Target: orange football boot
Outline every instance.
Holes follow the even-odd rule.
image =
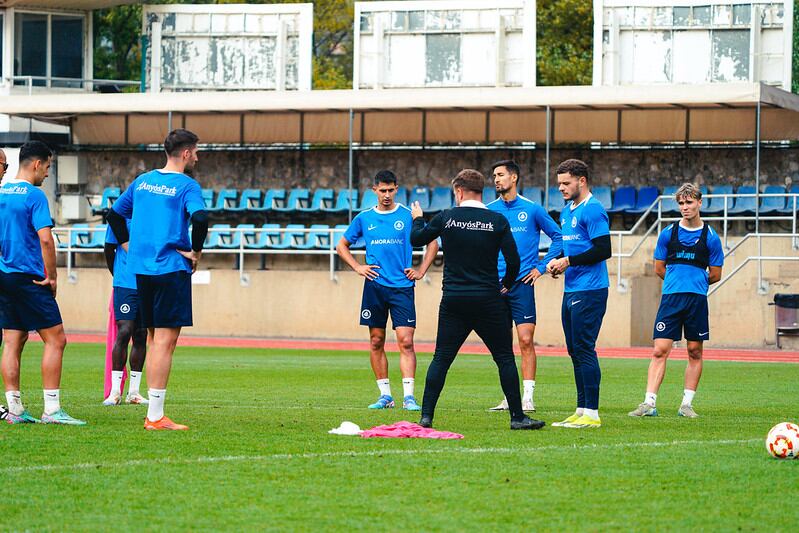
[[[145,417],[144,425],[144,429],[149,430],[188,430],[189,426],[178,424],[174,422],[165,416],[162,417],[162,418],[154,422]]]

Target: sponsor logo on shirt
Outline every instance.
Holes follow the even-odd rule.
[[[166,185],[154,185],[143,182],[135,189],[138,191],[145,191],[154,194],[173,197],[177,194],[177,187],[170,187]]]
[[[694,260],[696,255],[695,252],[692,252],[680,251],[676,253],[676,259]]]
[[[377,228],[377,226],[375,225],[369,225],[367,229],[369,231],[371,231]]]
[[[561,240],[566,241],[581,240],[581,235],[576,234],[574,235],[563,235]]]
[[[29,190],[27,187],[14,185],[16,186],[0,188],[0,194],[13,195],[24,195],[28,194]]]
[[[445,229],[453,228],[458,229],[463,229],[471,231],[494,231],[493,225],[492,221],[487,223],[478,221],[457,221],[450,218],[445,224]]]
[[[405,226],[403,221],[399,220],[397,220],[394,224],[394,226],[393,226],[395,230],[399,231],[403,230]]]
[[[527,226],[517,226],[515,227],[511,227],[511,231],[512,233],[521,232],[527,232],[528,229]]]
[[[394,239],[388,238],[390,239],[374,239],[370,241],[370,245],[400,245],[404,244],[404,239]]]

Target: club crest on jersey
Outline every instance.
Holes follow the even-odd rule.
[[[372,315],[370,310],[368,309],[364,309],[363,311],[362,309],[361,317],[368,320],[371,316]]]
[[[122,304],[120,307],[120,312],[124,314],[126,314],[130,312],[130,306],[127,304]]]
[[[528,214],[525,212],[523,211],[518,214],[518,217],[517,217],[520,222],[525,222],[528,218]]]
[[[403,221],[399,220],[397,220],[394,224],[394,226],[393,226],[395,230],[399,231],[403,230],[405,226]]]
[[[666,328],[666,327],[665,323],[661,321],[656,324],[656,330],[659,332],[663,332]]]
[[[571,226],[572,228],[576,228],[577,224],[577,218],[572,218],[571,222]]]

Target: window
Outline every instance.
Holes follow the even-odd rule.
[[[72,87],[82,87],[84,52],[83,17],[79,16],[58,15],[18,12],[15,17],[14,75],[20,77],[31,76],[33,86]],[[14,84],[26,85],[29,80],[17,79]],[[52,78],[74,78],[74,81]]]

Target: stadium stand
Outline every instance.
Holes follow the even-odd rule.
[[[544,199],[544,193],[542,187],[533,186],[529,186],[524,188],[523,192],[523,196],[537,204],[543,205]]]
[[[608,211],[609,214],[623,214],[635,208],[636,200],[636,188],[629,186],[618,187],[613,198],[613,202],[612,206]]]

